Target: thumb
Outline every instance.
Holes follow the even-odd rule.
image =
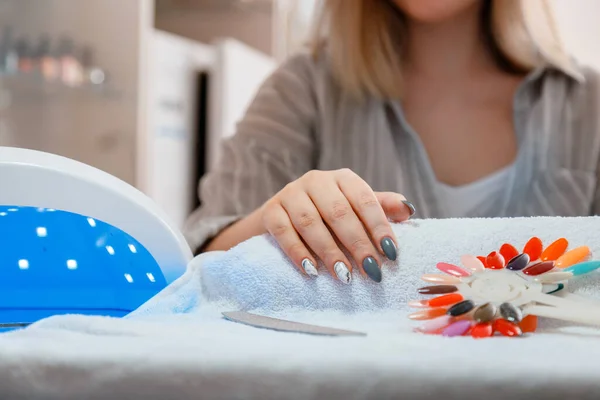
[[[375,195],[383,209],[387,217],[394,222],[401,222],[407,220],[414,215],[416,211],[414,205],[406,199],[403,195],[392,192],[375,192]]]

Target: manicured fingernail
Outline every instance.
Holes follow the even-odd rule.
[[[407,200],[403,200],[402,203],[408,207],[410,212],[410,216],[408,217],[412,217],[416,212],[416,209],[414,205],[409,201]]]
[[[365,272],[372,280],[378,283],[382,281],[382,274],[380,269],[376,261],[373,257],[368,257],[364,259],[362,266]]]
[[[339,261],[334,264],[334,270],[339,280],[346,284],[350,283],[352,278],[350,272],[348,268],[343,262]]]
[[[387,258],[392,261],[395,261],[397,257],[397,251],[395,243],[393,242],[391,238],[387,237],[381,241],[381,246],[382,250]]]
[[[308,259],[304,259],[301,264],[304,270],[309,276],[314,277],[318,276],[318,272],[315,266],[312,261]]]

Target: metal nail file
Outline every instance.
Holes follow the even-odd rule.
[[[259,328],[269,329],[277,331],[308,334],[326,336],[366,336],[366,333],[357,332],[319,326],[284,320],[253,314],[241,311],[235,311],[231,312],[223,312],[222,314],[227,320]]]

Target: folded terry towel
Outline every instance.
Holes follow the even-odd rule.
[[[420,278],[423,273],[436,273],[437,262],[447,262],[460,265],[460,257],[465,254],[486,255],[508,242],[521,249],[533,235],[541,238],[545,246],[561,237],[568,238],[571,248],[586,245],[592,250],[592,256],[600,254],[600,240],[596,232],[600,227],[600,217],[570,218],[541,217],[537,218],[416,220],[394,225],[400,248],[398,261],[383,264],[383,282],[377,284],[360,275],[356,267],[351,285],[346,285],[336,280],[321,266],[319,278],[308,278],[299,273],[272,240],[268,236],[255,237],[226,252],[204,255],[194,260],[189,271],[181,280],[138,310],[131,316],[171,312],[183,312],[191,310],[203,301],[227,301],[234,309],[268,312],[278,312],[288,309],[325,310],[330,309],[348,312],[359,312],[381,310],[408,310],[407,302],[417,297],[416,289],[425,285]],[[600,299],[600,272],[576,278],[568,290]]]

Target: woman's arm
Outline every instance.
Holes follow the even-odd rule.
[[[313,60],[307,55],[298,55],[285,63],[263,84],[237,128],[236,134],[222,144],[221,156],[216,166],[201,181],[199,194],[202,204],[187,221],[184,231],[187,239],[193,249],[216,250],[226,250],[251,237],[265,233],[256,210],[288,183],[295,180],[314,167],[314,121],[316,117],[316,102],[313,89],[314,85]]]

